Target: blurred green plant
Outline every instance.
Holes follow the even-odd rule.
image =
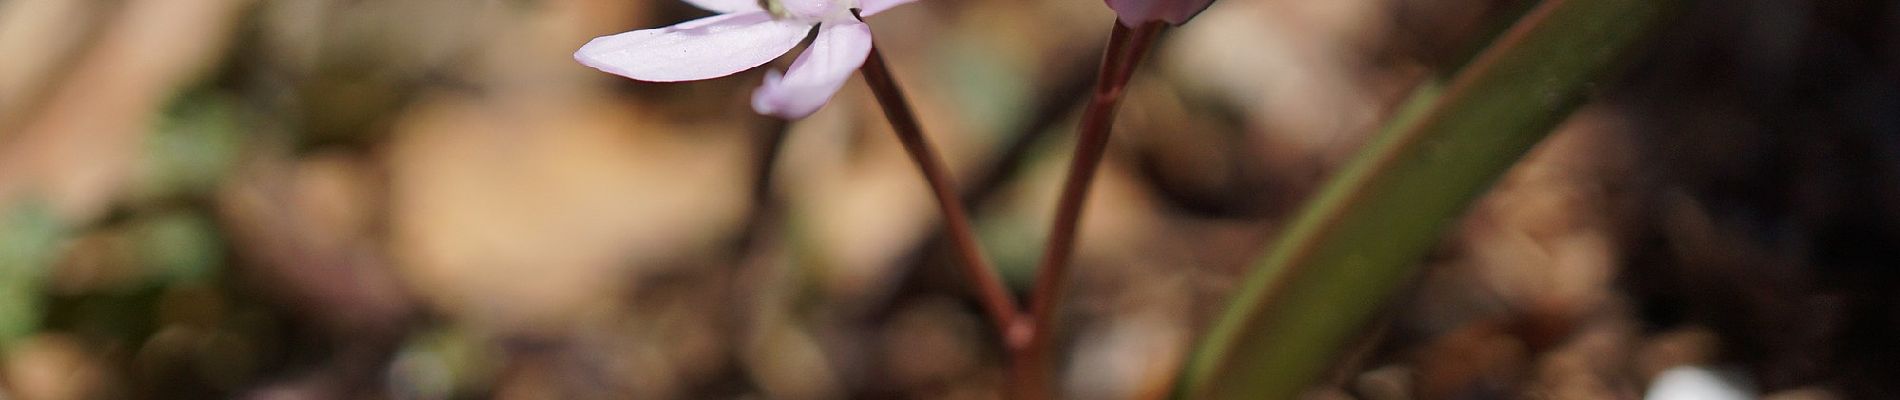
[[[496,373],[495,368],[501,361],[485,344],[490,340],[465,327],[452,325],[437,327],[411,335],[397,352],[390,368],[390,391],[411,398],[453,398],[459,394],[478,393],[489,389],[487,379]]]
[[[158,200],[192,196],[212,191],[235,163],[241,148],[236,100],[223,93],[207,90],[185,92],[173,99],[159,119],[153,122],[154,130],[146,143],[140,167],[141,174],[133,185],[133,199],[138,200]]]
[[[202,214],[187,212],[170,212],[149,217],[136,222],[131,233],[136,247],[135,252],[144,264],[147,279],[153,283],[166,285],[204,282],[216,277],[222,267],[223,243],[209,219]]]
[[[1190,359],[1176,383],[1175,397],[1273,399],[1294,398],[1334,363],[1398,288],[1416,272],[1420,261],[1469,204],[1586,99],[1591,86],[1625,58],[1645,34],[1666,21],[1680,0],[1547,0],[1540,3],[1457,74],[1442,90],[1436,85],[1423,86],[1382,131],[1321,189],[1259,262]]]
[[[0,213],[0,347],[43,329],[73,331],[135,344],[151,332],[154,303],[165,287],[186,284],[202,284],[216,278],[223,265],[223,242],[210,218],[193,205],[213,192],[233,165],[240,147],[235,101],[214,91],[196,90],[175,97],[160,116],[152,121],[152,133],[148,138],[126,200],[124,215],[103,221],[96,226],[66,227],[47,206],[37,202],[24,202]],[[81,273],[79,278],[59,278],[54,269],[61,262],[86,264],[80,268],[134,271],[118,280],[113,273]],[[78,279],[58,284],[53,279]],[[77,261],[61,259],[77,255]]]
[[[26,201],[7,209],[0,209],[0,351],[4,351],[13,343],[37,330],[43,319],[43,294],[52,264],[60,249],[59,244],[65,236],[66,228],[42,202]]]

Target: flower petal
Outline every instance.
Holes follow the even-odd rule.
[[[1121,23],[1128,26],[1135,26],[1145,22],[1162,21],[1174,25],[1180,25],[1192,18],[1209,6],[1214,0],[1105,0],[1108,6],[1116,12]]]
[[[642,81],[667,82],[707,79],[725,76],[761,65],[778,57],[797,45],[810,29],[811,24],[776,20],[763,11],[712,16],[685,22],[668,27],[635,31],[595,38],[577,51],[574,56],[580,63],[607,72]]]
[[[764,11],[761,7],[758,0],[681,0],[698,8],[719,13],[738,13],[754,11]]]
[[[754,93],[752,106],[759,113],[789,119],[803,118],[815,112],[825,104],[863,63],[871,50],[872,40],[869,27],[861,22],[852,21],[826,22],[820,27],[816,38],[809,48],[795,60],[787,73],[781,76],[774,71],[768,74],[765,83]]]
[[[861,0],[860,7],[860,12],[862,16],[871,16],[894,7],[916,1],[914,0]]]
[[[834,11],[843,12],[848,10],[836,9],[837,5],[833,0],[772,0],[787,14],[795,19],[801,19],[814,21],[823,19]],[[838,14],[847,16],[849,14]]]

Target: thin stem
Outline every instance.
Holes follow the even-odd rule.
[[[1159,22],[1150,22],[1131,29],[1117,21],[1111,34],[1093,94],[1081,117],[1075,153],[1062,191],[1031,297],[1030,317],[1034,320],[1026,346],[1015,351],[1017,375],[1018,395],[1023,398],[1049,398],[1052,393],[1050,371],[1051,348],[1054,342],[1055,308],[1066,284],[1082,212],[1094,177],[1105,154],[1114,118],[1127,83],[1165,25]]]
[[[754,160],[750,201],[744,222],[730,240],[730,250],[727,254],[729,266],[723,271],[724,297],[722,316],[718,321],[729,346],[739,346],[750,336],[747,332],[752,329],[756,289],[765,258],[778,244],[769,233],[779,229],[782,211],[774,182],[774,170],[783,149],[790,122],[781,118],[760,116],[752,133]],[[738,373],[735,368],[742,363],[738,354],[727,353],[726,360],[727,370],[720,373]],[[700,388],[693,392],[704,392]]]
[[[1012,342],[1011,338],[1017,336],[1014,322],[1018,307],[994,269],[990,267],[978,246],[975,234],[962,203],[958,198],[955,186],[939,156],[924,136],[900,88],[893,78],[879,51],[874,45],[860,71],[880,104],[896,135],[923,175],[942,211],[942,218],[954,249],[953,253],[971,287],[997,331],[1005,337],[1005,343]]]
[[[963,181],[961,198],[965,208],[978,218],[1006,187],[1019,178],[1038,146],[1054,135],[1054,126],[1067,120],[1066,116],[1088,99],[1102,55],[1102,44],[1097,44],[1092,48],[1064,58],[1058,64],[1056,71],[1042,74],[1036,81],[1046,83],[1036,90],[1037,99],[1023,121],[1002,136],[1010,139],[984,153],[995,154],[973,169],[973,175]],[[919,228],[923,235],[906,247],[905,256],[893,265],[904,274],[880,296],[884,300],[869,303],[884,307],[871,312],[884,315],[895,311],[889,308],[900,304],[899,297],[919,295],[907,290],[930,280],[933,273],[925,270],[938,267],[929,261],[946,258],[949,245],[940,222]]]
[[[733,253],[738,259],[747,256],[765,230],[777,208],[773,181],[773,172],[786,138],[790,122],[783,119],[768,117],[763,117],[755,132],[753,176],[753,183],[750,189],[750,202],[745,223],[733,240]]]

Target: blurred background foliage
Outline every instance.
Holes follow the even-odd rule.
[[[996,398],[1002,357],[936,246],[933,205],[860,82],[854,81],[820,114],[786,126],[752,114],[745,105],[763,70],[705,82],[645,85],[579,67],[569,54],[592,36],[673,23],[705,13],[671,0],[0,0],[0,399],[164,398]],[[1784,399],[1889,397],[1896,394],[1900,229],[1900,5],[1884,1],[1704,0],[1670,28],[1463,218],[1356,351],[1308,393],[1312,398],[1633,398],[1667,368],[1695,364],[1731,371],[1759,393]],[[1285,218],[1420,83],[1451,72],[1530,0],[1222,0],[1193,22],[1169,33],[1135,82],[1084,227],[1072,295],[1065,300],[1062,387],[1076,399],[1142,398],[1164,393],[1190,345]],[[1096,0],[925,0],[870,21],[929,132],[965,182],[988,251],[1019,291],[1027,283],[1067,156],[1067,132],[1113,16]]]

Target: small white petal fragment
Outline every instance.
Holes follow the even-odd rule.
[[[872,48],[871,33],[867,25],[854,21],[826,22],[820,28],[816,38],[809,48],[794,61],[788,72],[781,76],[774,70],[768,75],[764,84],[754,93],[752,105],[758,113],[789,119],[799,119],[814,113],[828,101],[863,63]]]
[[[1643,399],[1648,400],[1750,400],[1758,398],[1738,374],[1720,372],[1701,367],[1691,366],[1683,366],[1669,369],[1660,374],[1651,385]]]
[[[759,11],[712,16],[685,22],[668,27],[635,31],[595,38],[575,53],[575,59],[585,65],[610,73],[642,81],[665,82],[700,80],[725,76],[759,66],[776,58],[797,45],[806,35],[812,25],[791,21],[774,20],[767,12]]]

